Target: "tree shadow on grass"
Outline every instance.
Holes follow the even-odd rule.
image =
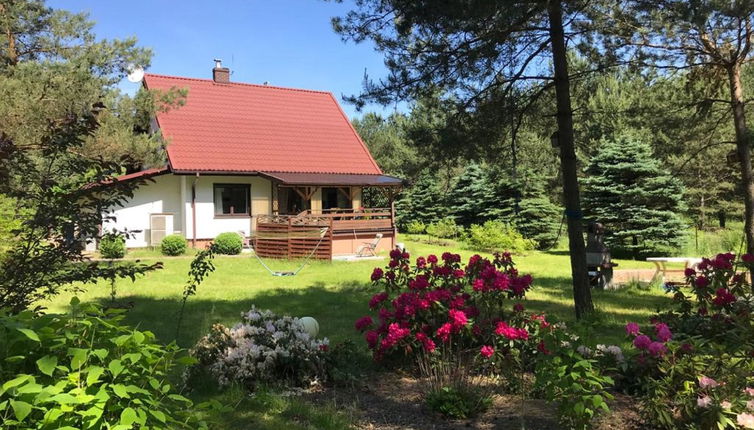
[[[623,342],[625,323],[629,321],[646,322],[648,315],[660,310],[667,309],[672,301],[668,295],[653,295],[648,292],[630,288],[611,290],[592,290],[593,302],[597,310],[596,314],[585,321],[576,323],[572,288],[569,277],[536,277],[532,292],[525,301],[527,308],[533,311],[543,312],[578,329],[583,334],[587,334],[599,343],[609,342]]]
[[[193,346],[199,338],[206,334],[215,322],[230,326],[240,321],[241,313],[249,310],[253,306],[264,309],[269,309],[280,315],[287,315],[299,317],[308,316],[314,317],[320,324],[320,337],[329,337],[334,343],[349,339],[356,340],[360,336],[353,325],[357,318],[368,312],[368,300],[374,292],[365,285],[357,283],[347,283],[327,288],[323,282],[316,282],[309,286],[302,288],[278,288],[261,290],[252,297],[235,300],[211,299],[194,296],[187,300],[177,341],[179,346],[186,348]],[[168,299],[142,295],[122,295],[117,297],[117,302],[125,302],[132,306],[126,314],[126,322],[141,329],[153,331],[161,342],[169,343],[175,339],[182,301],[180,296]],[[102,299],[101,303],[105,306],[111,305],[110,299]]]

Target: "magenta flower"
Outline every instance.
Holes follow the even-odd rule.
[[[694,282],[695,286],[698,288],[704,288],[708,286],[710,282],[708,278],[704,276],[699,276],[701,277],[696,278]]]
[[[452,325],[449,323],[444,323],[442,326],[437,329],[436,334],[438,338],[444,342],[448,342],[450,338],[450,336],[452,329]]]
[[[634,339],[633,344],[637,349],[641,349],[642,350],[646,349],[650,346],[652,342],[650,338],[648,336],[644,335],[639,335]]]
[[[386,292],[382,292],[375,295],[370,299],[369,303],[369,307],[373,309],[378,305],[388,299],[388,295]]]
[[[493,347],[485,345],[481,347],[480,351],[480,355],[481,355],[486,358],[489,358],[493,356],[495,351]]]
[[[466,325],[468,321],[466,314],[463,311],[455,309],[450,309],[448,313],[450,322],[452,323],[453,327],[457,329],[462,327]]]
[[[375,268],[371,276],[371,280],[373,281],[377,281],[382,278],[384,273],[382,269],[380,268]]]
[[[372,316],[364,316],[356,321],[355,326],[356,330],[363,331],[367,328],[373,325],[373,321],[371,317]]]
[[[672,333],[667,325],[663,323],[659,323],[655,325],[657,337],[658,340],[663,343],[669,341],[672,337]]]
[[[635,336],[639,334],[640,332],[640,328],[638,324],[634,322],[628,322],[625,327],[626,333],[630,336]]]
[[[651,342],[647,348],[647,349],[650,354],[655,357],[660,357],[664,356],[667,351],[666,347],[663,343],[659,342]]]

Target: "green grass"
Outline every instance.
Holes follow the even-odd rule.
[[[219,256],[215,259],[216,269],[198,289],[197,295],[189,298],[178,342],[182,347],[190,347],[216,322],[231,325],[238,321],[241,312],[248,310],[252,304],[283,314],[314,317],[319,321],[322,335],[336,342],[349,339],[361,342],[353,328],[353,321],[367,312],[367,301],[375,292],[368,280],[373,267],[386,265],[387,261],[337,262],[312,262],[295,277],[275,277],[270,275],[253,256],[243,254],[234,257]],[[135,282],[121,280],[117,282],[117,301],[134,304],[128,315],[129,323],[152,331],[164,342],[175,340],[176,322],[181,303],[181,294],[186,280],[191,258],[162,258],[157,251],[144,250],[129,253],[130,257],[149,261],[164,260],[164,269],[151,273]],[[549,252],[532,251],[514,258],[521,272],[531,273],[535,281],[534,287],[527,297],[526,304],[532,310],[543,311],[563,321],[573,321],[573,310],[569,258],[565,250]],[[592,291],[600,323],[596,334],[614,342],[622,338],[621,327],[629,320],[644,320],[669,299],[659,290],[624,289],[616,291]],[[472,255],[471,251],[442,247],[404,240],[413,256],[441,253],[448,250],[460,253],[465,259]],[[88,287],[88,291],[78,294],[81,299],[108,302],[110,285],[103,283]],[[65,311],[71,294],[64,294],[44,304],[53,312]],[[299,266],[299,261],[265,260],[273,270],[290,270]],[[621,268],[653,268],[652,263],[618,260]]]
[[[294,277],[275,277],[270,275],[253,256],[244,254],[233,257],[219,256],[215,259],[216,269],[198,289],[197,294],[188,300],[178,342],[181,347],[189,348],[217,322],[232,326],[238,321],[241,313],[254,305],[292,316],[312,316],[320,322],[321,334],[335,342],[351,339],[359,345],[365,344],[353,327],[354,320],[368,312],[367,300],[376,292],[369,282],[369,276],[374,267],[387,265],[387,260],[354,262],[313,262]],[[534,276],[534,286],[524,303],[530,310],[543,311],[570,325],[595,342],[623,344],[623,327],[627,321],[644,321],[659,308],[666,306],[670,299],[658,288],[643,290],[636,288],[608,291],[592,291],[598,312],[587,321],[575,323],[570,278],[570,263],[567,251],[558,250],[550,252],[533,251],[514,257],[520,271]],[[154,332],[162,342],[176,340],[176,324],[191,258],[164,258],[155,250],[129,252],[129,258],[140,258],[144,261],[163,260],[164,268],[135,281],[123,280],[117,282],[117,301],[134,305],[127,315],[128,323]],[[208,390],[199,390],[192,395],[197,401],[212,397],[235,407],[231,412],[223,414],[221,428],[300,429],[334,429],[347,428],[352,419],[351,413],[343,410],[342,405],[312,405],[299,399],[264,393],[252,397],[240,391],[219,393]],[[459,252],[465,260],[474,253],[455,246],[450,248],[420,243],[402,237],[413,257],[446,251]],[[109,302],[110,285],[100,283],[77,295],[84,301]],[[65,293],[44,304],[53,312],[66,311],[72,293]],[[299,266],[299,261],[265,260],[273,270],[290,270]],[[652,263],[632,261],[617,261],[621,268],[653,268]],[[357,359],[367,367],[371,363],[365,348]]]

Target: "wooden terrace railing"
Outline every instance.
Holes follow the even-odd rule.
[[[304,258],[314,251],[313,258],[324,259],[332,259],[332,241],[335,236],[355,235],[359,233],[372,233],[393,231],[394,227],[392,210],[383,208],[355,209],[334,209],[314,212],[308,210],[295,215],[257,215],[256,220],[256,233],[253,239],[255,251],[262,257],[281,258]]]

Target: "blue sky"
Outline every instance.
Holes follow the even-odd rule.
[[[371,43],[356,44],[343,42],[332,30],[330,20],[332,16],[343,15],[352,5],[350,0],[341,4],[316,0],[221,0],[209,1],[187,0],[49,0],[49,6],[77,12],[85,10],[96,23],[95,31],[99,37],[116,38],[135,36],[139,39],[140,45],[152,48],[154,56],[149,72],[191,77],[210,78],[214,58],[223,58],[223,64],[231,68],[233,81],[255,83],[269,82],[273,85],[331,91],[338,97],[360,92],[365,69],[373,77],[383,76],[386,71],[380,54],[375,52]],[[343,108],[350,117],[359,116],[353,106],[342,102]],[[374,105],[365,107],[365,111],[389,112],[393,109]],[[120,86],[126,90],[137,85],[124,82]]]

